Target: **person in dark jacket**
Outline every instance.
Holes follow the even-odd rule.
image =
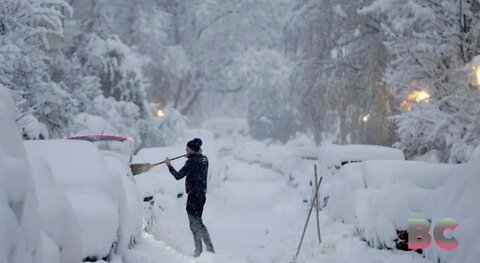
[[[186,209],[195,245],[195,251],[194,256],[197,257],[202,253],[202,240],[204,241],[207,251],[214,253],[214,249],[207,229],[203,222],[202,217],[203,210],[206,200],[207,179],[208,167],[208,160],[206,156],[201,153],[202,140],[198,138],[195,138],[187,143],[186,151],[187,153],[187,160],[184,166],[178,171],[172,166],[169,157],[164,160],[170,172],[177,181],[185,177],[186,177],[185,183],[186,191],[188,196]]]

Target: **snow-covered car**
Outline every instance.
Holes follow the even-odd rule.
[[[81,235],[77,219],[68,199],[65,191],[61,184],[56,181],[53,175],[49,164],[40,157],[33,154],[28,154],[28,160],[34,183],[35,192],[38,202],[39,218],[37,219],[42,227],[43,258],[43,262],[57,262],[68,263],[81,262],[82,258],[82,242]]]
[[[360,162],[368,160],[405,160],[405,155],[401,150],[385,146],[352,144],[348,145],[322,144],[319,149],[319,160],[329,168],[335,167],[337,169],[348,163]]]
[[[336,174],[337,180],[325,186],[324,194],[330,196],[326,207],[330,216],[336,220],[355,225],[361,236],[373,247],[407,249],[406,236],[408,218],[419,218],[432,219],[431,208],[435,201],[433,197],[438,195],[451,173],[453,166],[446,164],[436,164],[413,161],[383,160],[370,160],[360,163],[353,163],[343,166]]]
[[[96,145],[104,157],[107,164],[114,173],[121,178],[122,184],[125,191],[126,201],[125,211],[127,215],[125,224],[123,228],[125,235],[129,236],[128,248],[132,248],[136,242],[140,237],[142,229],[142,218],[143,214],[142,209],[142,198],[138,187],[129,166],[133,156],[134,146],[134,142],[133,138],[114,135],[84,135],[66,138],[69,140],[81,140],[91,142]]]
[[[83,250],[82,254],[84,261],[94,261],[100,259],[108,260],[113,254],[122,254],[127,248],[130,241],[130,237],[125,230],[128,219],[125,191],[123,187],[121,177],[111,169],[98,149],[91,143],[83,141],[55,140],[44,140],[42,141],[23,141],[28,156],[35,156],[47,163],[56,181],[64,187],[68,200],[72,207],[80,228]]]

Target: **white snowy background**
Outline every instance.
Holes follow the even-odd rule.
[[[475,263],[480,259],[480,67],[480,0],[303,0],[188,1],[176,0],[0,0],[0,239],[0,263],[108,261],[116,263],[165,262],[292,262],[313,195],[313,165],[323,179],[319,199],[322,242],[318,243],[315,218],[311,218],[297,262],[442,262]],[[186,141],[199,136],[204,141],[203,150],[210,160],[207,202],[204,217],[217,252],[192,259],[193,243],[186,216],[183,181],[175,181],[163,165],[134,178],[119,155],[104,152],[87,142],[62,140],[70,135],[111,134],[131,137],[134,141],[133,162],[155,162],[184,153]],[[444,218],[455,218],[461,225],[452,233],[461,246],[453,251],[443,251],[434,244],[420,253],[396,250],[397,231],[406,231],[408,218],[428,218],[433,224]],[[182,159],[173,163],[179,169]]]

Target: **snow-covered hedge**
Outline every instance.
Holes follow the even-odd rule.
[[[391,161],[379,160],[345,165],[339,172],[334,175],[336,178],[326,185],[323,195],[328,197],[327,210],[333,217],[346,223],[354,224],[363,238],[372,246],[382,248],[395,248],[395,241],[397,237],[397,230],[407,230],[408,218],[424,218],[432,221],[432,225],[444,218],[455,218],[460,223],[460,227],[454,232],[454,236],[460,242],[460,247],[453,251],[443,251],[434,244],[423,252],[427,257],[435,261],[448,262],[474,262],[480,256],[480,252],[476,249],[480,244],[480,227],[478,223],[480,216],[478,201],[479,197],[478,190],[480,186],[480,164],[476,161],[461,165],[434,164],[411,161]]]

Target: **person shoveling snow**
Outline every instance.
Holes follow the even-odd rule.
[[[186,151],[187,153],[187,160],[184,166],[178,171],[172,166],[169,158],[166,158],[164,162],[167,165],[170,172],[177,181],[185,177],[186,177],[185,185],[188,196],[186,209],[195,245],[195,250],[194,257],[198,257],[202,252],[202,240],[205,242],[207,252],[214,253],[214,249],[207,229],[203,222],[202,217],[203,210],[206,200],[207,179],[208,167],[208,160],[206,156],[201,153],[202,140],[198,138],[195,138],[187,143]]]

